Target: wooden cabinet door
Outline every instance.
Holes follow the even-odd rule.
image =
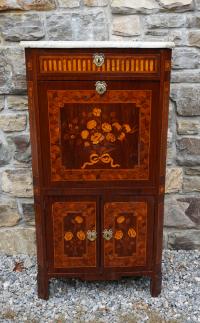
[[[103,211],[103,226],[102,230],[103,232],[102,241],[103,261],[105,269],[116,267],[124,268],[127,272],[131,268],[137,269],[138,266],[148,268],[150,267],[152,241],[153,233],[152,227],[153,221],[153,203],[151,198],[141,198],[129,200],[120,198],[116,199],[111,199],[104,202]]]
[[[60,269],[64,269],[65,271],[76,270],[76,268],[87,268],[96,269],[98,260],[97,249],[98,244],[97,241],[97,204],[95,200],[91,198],[86,199],[60,198],[51,198],[48,204],[48,213],[46,217],[46,225],[48,229],[47,238],[47,245],[49,262],[51,265],[51,270]]]
[[[132,181],[153,184],[156,160],[155,150],[157,146],[157,129],[159,128],[157,115],[160,113],[157,109],[159,101],[159,82],[145,81],[116,81],[106,80],[106,90],[104,94],[99,94],[96,88],[96,81],[82,81],[69,81],[39,82],[39,103],[42,155],[45,175],[44,180],[46,184],[55,185],[68,185],[89,182],[93,185],[98,186],[100,182],[118,181],[119,184]]]

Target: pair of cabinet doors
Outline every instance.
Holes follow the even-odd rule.
[[[145,269],[151,269],[153,229],[153,199],[148,197],[134,198],[129,198],[121,196],[106,198],[86,196],[82,197],[78,196],[70,196],[68,199],[66,196],[61,198],[48,198],[48,204],[46,210],[47,246],[49,269],[50,272],[79,272],[80,269],[96,273],[103,269],[103,272],[110,272],[114,267],[116,270],[129,272]]]

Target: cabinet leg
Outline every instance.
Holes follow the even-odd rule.
[[[37,279],[38,293],[38,297],[42,299],[47,300],[49,297],[49,280],[47,274],[43,272],[40,270],[38,270]]]
[[[151,295],[152,297],[156,297],[161,293],[162,281],[162,273],[155,273],[157,274],[153,274],[153,276],[151,278],[151,282],[150,287]]]

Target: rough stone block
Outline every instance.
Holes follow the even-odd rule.
[[[0,111],[2,111],[4,109],[5,105],[5,100],[4,96],[0,96]]]
[[[190,208],[190,201],[182,199],[179,199],[174,196],[166,196],[165,199],[165,206],[164,211],[165,209],[164,222],[164,226],[167,227],[171,227],[180,229],[195,228],[196,228],[196,221],[193,221],[188,214],[189,213],[188,209]]]
[[[19,221],[20,220],[20,216],[18,210],[17,205],[15,201],[7,200],[0,200],[0,227],[6,227],[15,226]]]
[[[1,0],[0,3],[0,11],[7,10],[48,10],[53,9],[56,7],[55,0]]]
[[[31,154],[30,139],[29,135],[23,134],[22,135],[18,135],[8,136],[8,141],[10,144],[10,145],[14,144],[15,147],[14,152],[14,159],[20,162],[24,162],[27,163],[31,161]]]
[[[146,16],[145,21],[147,28],[153,29],[154,28],[173,28],[184,27],[186,22],[186,17],[185,15],[175,14],[159,14],[161,15],[156,14],[154,15]]]
[[[13,95],[11,96],[7,96],[6,101],[8,110],[9,109],[19,111],[27,110],[28,108],[28,100],[27,96],[19,96]]]
[[[190,46],[199,47],[200,47],[200,31],[196,30],[192,31],[191,30],[188,34],[188,42]]]
[[[200,173],[200,167],[185,167],[184,170],[185,170],[185,174],[188,175],[198,175],[199,177]]]
[[[59,0],[59,7],[64,8],[75,8],[80,6],[80,0]]]
[[[171,232],[168,236],[168,248],[170,249],[174,249],[181,250],[179,249],[189,250],[196,249],[200,250],[200,230],[183,230],[181,231],[177,231]]]
[[[9,146],[8,142],[7,142],[5,137],[4,137],[2,133],[0,139],[0,166],[3,166],[8,164],[12,158],[13,154],[12,148],[13,147]]]
[[[171,41],[175,43],[175,45],[179,46],[183,46],[185,43],[185,37],[182,31],[181,30],[171,29],[150,29],[145,32],[145,35],[143,39],[145,41],[158,41],[158,42],[162,40],[163,41]]]
[[[194,135],[199,133],[200,131],[200,121],[190,120],[185,119],[187,120],[178,119],[177,122],[177,133],[180,135]]]
[[[132,13],[146,13],[157,12],[159,8],[159,6],[157,2],[153,0],[139,0],[141,1],[135,0],[112,0],[111,3],[111,9],[113,13],[131,14]]]
[[[183,186],[183,191],[186,192],[196,192],[194,191],[200,192],[200,177],[198,176],[192,176],[188,177],[184,177]]]
[[[0,94],[19,93],[24,93],[27,87],[26,85],[25,62],[24,52],[21,48],[13,46],[14,47],[4,47],[6,48],[1,47],[0,50]]]
[[[200,86],[196,85],[195,86],[187,85],[174,85],[172,86],[171,87],[171,93],[170,95],[172,100],[176,102],[177,109],[177,113],[182,116],[196,116],[200,115]]]
[[[165,189],[166,193],[177,192],[182,190],[183,177],[183,173],[182,168],[178,167],[168,167],[166,170],[166,182]]]
[[[195,0],[196,7],[199,11],[200,9],[200,0]]]
[[[178,151],[177,157],[177,161],[180,165],[193,166],[200,165],[200,140],[199,138],[187,137],[183,137],[185,138],[178,139],[176,143],[177,147],[177,153]]]
[[[101,9],[97,10],[87,10],[84,14],[84,12],[79,13],[77,12],[72,14],[73,38],[75,40],[108,40],[109,36],[108,29],[108,25],[107,18],[105,12]]]
[[[27,202],[24,202],[20,205],[22,206],[23,216],[26,224],[29,225],[35,225],[35,219],[34,204],[30,202],[31,203]]]
[[[194,223],[197,228],[199,228],[200,226],[200,198],[194,197],[184,196],[186,197],[180,198],[177,200],[184,203],[189,203],[189,204],[185,212],[186,216]]]
[[[159,0],[160,5],[169,10],[177,11],[182,12],[190,10],[194,8],[194,4],[193,0]]]
[[[91,7],[96,6],[107,6],[108,4],[108,0],[84,0],[84,5],[87,6]]]
[[[25,130],[26,126],[26,123],[27,119],[26,115],[16,114],[17,115],[11,114],[1,114],[0,117],[0,127],[3,131],[8,132],[17,131],[21,131]]]
[[[191,14],[193,15],[188,15],[186,18],[186,25],[184,26],[191,28],[198,28],[199,30],[200,26],[200,15],[198,14],[194,15],[196,14]]]
[[[200,67],[200,53],[197,49],[185,48],[175,48],[173,51],[172,65],[173,69],[195,69]],[[192,73],[191,70],[190,73]]]
[[[72,15],[60,12],[57,12],[52,15],[53,14],[47,14],[46,17],[46,25],[48,37],[49,40],[72,40],[72,33],[71,16]]]
[[[31,227],[27,228],[19,227],[17,228],[16,228],[0,230],[0,251],[6,254],[10,254],[10,255],[18,253],[25,254],[35,255],[36,251],[35,240],[35,229]]]
[[[174,83],[184,83],[187,79],[187,83],[199,83],[200,68],[196,70],[172,70],[171,77],[171,82]]]
[[[14,41],[12,42],[23,40],[37,40],[43,38],[45,35],[43,24],[41,20],[39,15],[34,13],[35,14],[26,13],[28,14],[13,13],[11,14],[5,14],[1,16],[0,17],[0,30],[2,34],[3,39],[7,41]]]
[[[140,20],[139,16],[128,15],[126,16],[114,16],[113,18],[112,33],[116,35],[127,36],[136,36],[141,34],[141,31]]]
[[[2,191],[11,194],[12,196],[21,197],[32,197],[33,195],[32,180],[32,176],[31,172],[27,169],[17,169],[15,170],[7,170],[2,173],[1,183],[2,185]]]

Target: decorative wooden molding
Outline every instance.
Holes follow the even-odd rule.
[[[171,60],[165,60],[164,66],[165,72],[170,72],[171,70]]]

